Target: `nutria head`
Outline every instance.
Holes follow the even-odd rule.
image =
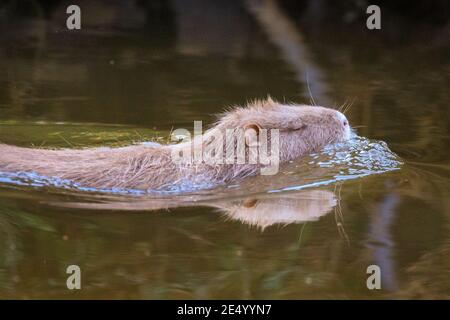
[[[274,128],[279,130],[279,154],[281,162],[286,162],[309,153],[318,151],[326,145],[347,140],[350,138],[350,126],[348,121],[344,114],[336,110],[319,106],[313,106],[289,104],[283,104],[273,101],[270,97],[267,100],[250,102],[246,107],[239,107],[233,108],[222,115],[216,124],[218,128],[222,129],[235,128],[242,128],[247,131],[254,131],[256,136],[262,128],[269,131]]]

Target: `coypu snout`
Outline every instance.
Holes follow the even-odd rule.
[[[346,116],[341,112],[336,110],[338,120],[342,126],[343,133],[342,140],[344,141],[349,139],[350,137],[351,130],[350,129],[350,125],[348,120]]]
[[[275,129],[279,129],[279,142],[280,162],[286,162],[302,156],[312,152],[317,152],[326,145],[344,141],[350,139],[350,127],[349,122],[345,115],[337,110],[320,106],[315,106],[288,104],[283,104],[276,102],[269,98],[269,99],[261,101],[255,101],[244,107],[237,107],[222,116],[218,123],[218,127],[225,128],[241,127],[245,128],[249,126],[268,130]]]
[[[296,119],[293,126],[287,126],[282,130],[280,130],[281,161],[288,161],[312,152],[316,152],[327,145],[345,141],[350,138],[350,127],[349,122],[345,115],[337,110],[319,106],[308,106],[299,105],[295,106],[288,106],[288,108],[295,108]]]

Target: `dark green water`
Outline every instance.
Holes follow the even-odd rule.
[[[372,170],[367,176],[345,180],[336,178],[342,173],[303,163],[282,168],[280,175],[268,178],[257,177],[235,185],[189,193],[142,197],[98,194],[45,186],[18,185],[0,181],[0,298],[9,298],[313,298],[450,298],[450,246],[449,77],[448,30],[429,25],[389,29],[389,19],[385,31],[371,32],[359,23],[315,26],[305,17],[297,21],[271,1],[266,1],[274,21],[280,21],[279,14],[288,22],[280,33],[254,9],[231,1],[211,4],[173,1],[172,6],[162,7],[154,17],[132,5],[119,9],[109,5],[82,6],[85,18],[81,31],[65,31],[64,4],[54,7],[46,21],[37,8],[25,19],[7,7],[0,28],[0,142],[24,146],[75,147],[117,145],[152,140],[166,141],[171,128],[192,128],[194,119],[210,123],[224,107],[271,94],[275,99],[308,103],[307,75],[316,102],[335,107],[353,100],[347,117],[359,135],[374,141],[384,141],[403,164],[389,165],[394,171]],[[82,271],[82,290],[69,291],[66,287],[66,266],[78,264]],[[380,266],[382,290],[369,290],[366,285],[368,265]]]

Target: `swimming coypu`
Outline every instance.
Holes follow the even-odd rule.
[[[195,154],[199,148],[228,148],[223,140],[217,139],[218,133],[226,136],[225,130],[245,129],[245,152],[247,158],[254,145],[251,139],[266,130],[278,129],[278,151],[276,155],[280,164],[319,150],[327,144],[343,141],[350,137],[350,128],[346,117],[337,110],[316,106],[294,105],[281,104],[269,98],[263,101],[257,100],[244,107],[236,107],[222,114],[213,127],[202,135],[187,142],[168,145],[135,145],[117,148],[60,149],[56,150],[18,147],[0,144],[0,172],[32,172],[42,176],[59,178],[71,181],[82,187],[101,189],[122,189],[159,190],[182,184],[210,184],[225,183],[256,174],[266,165],[259,163],[232,163],[214,164],[203,162],[180,163],[173,160],[173,154]],[[272,146],[271,135],[267,135],[268,144]]]

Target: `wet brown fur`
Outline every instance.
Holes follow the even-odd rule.
[[[191,152],[192,142],[160,146],[135,145],[118,148],[61,149],[57,150],[26,148],[0,144],[0,172],[32,172],[45,176],[71,180],[82,186],[102,189],[107,188],[159,189],[180,183],[199,183],[206,182],[213,183],[228,182],[258,173],[261,165],[243,164],[211,165],[203,163],[197,164],[177,164],[172,161],[171,154],[174,149]],[[260,128],[280,130],[280,163],[286,162],[318,150],[327,144],[347,139],[349,134],[348,125],[343,124],[342,115],[336,110],[315,106],[291,105],[281,104],[270,99],[262,101],[254,101],[243,107],[235,107],[224,113],[209,131],[205,133],[203,140],[206,144],[209,136],[216,130],[223,132],[227,129],[244,128],[249,125],[255,125]]]

